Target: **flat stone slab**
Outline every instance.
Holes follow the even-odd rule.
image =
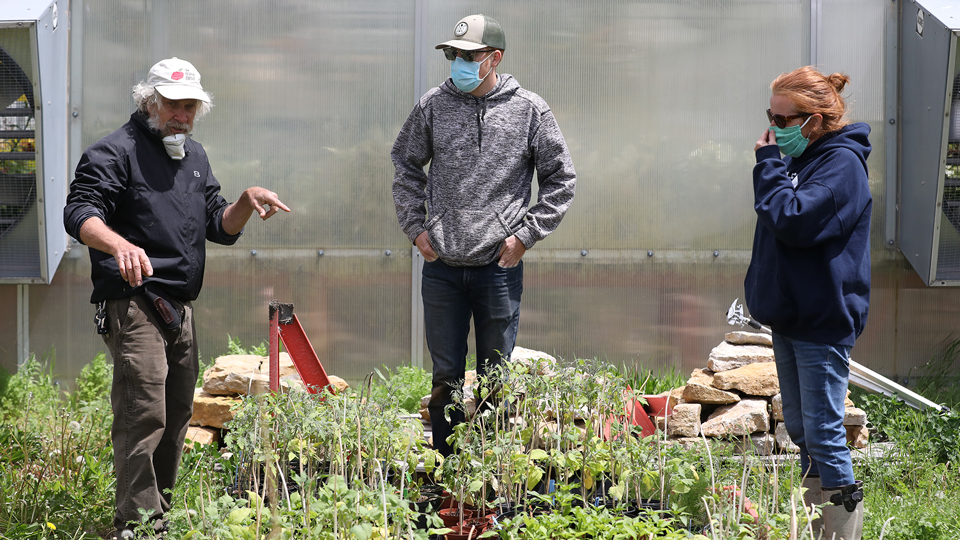
[[[845,408],[845,413],[843,423],[844,426],[867,426],[867,417],[864,410],[854,407],[849,406]]]
[[[719,404],[721,405],[739,402],[741,398],[736,394],[718,389],[712,386],[708,386],[701,384],[694,383],[685,385],[683,393],[683,402],[688,403]]]
[[[775,362],[764,362],[762,363],[749,364],[742,367],[727,371],[716,373],[714,377],[713,386],[723,390],[736,390],[750,396],[772,397],[780,392],[776,366]]]
[[[755,345],[734,345],[724,341],[718,345],[710,352],[707,363],[707,368],[714,372],[720,372],[738,368],[748,364],[774,361],[773,348]]]
[[[211,427],[218,428],[224,428],[227,423],[232,420],[234,415],[231,410],[235,404],[239,404],[242,400],[237,397],[212,395],[206,392],[202,389],[196,389],[194,398],[193,415],[190,421],[190,425]]]
[[[714,378],[715,373],[707,369],[699,368],[693,370],[686,384],[700,384],[706,386],[713,386]]]
[[[725,342],[735,345],[757,345],[769,347],[772,347],[772,337],[770,334],[762,333],[757,333],[742,331],[736,331],[725,334]]]
[[[702,424],[701,431],[704,435],[712,437],[720,437],[731,436],[740,437],[759,432],[768,432],[770,428],[769,416],[767,412],[767,401],[760,399],[744,399],[732,405],[724,405],[720,407]]]

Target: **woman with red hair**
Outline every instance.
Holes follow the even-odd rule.
[[[846,122],[846,105],[841,93],[851,79],[841,72],[826,76],[810,66],[777,76],[771,85],[770,107],[766,112],[770,125],[755,144],[757,164],[752,172],[757,220],[751,263],[745,281],[745,297],[752,317],[771,327],[787,432],[800,449],[806,504],[824,505],[822,517],[813,524],[826,539],[861,540],[863,512],[862,482],[855,480],[843,422],[849,377],[849,353],[867,320],[870,288],[870,227],[872,203],[866,162],[871,150],[868,124]]]

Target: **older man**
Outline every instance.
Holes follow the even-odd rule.
[[[202,146],[189,137],[194,123],[211,109],[211,96],[201,88],[199,73],[191,63],[172,57],[153,65],[146,80],[132,89],[137,109],[122,127],[89,147],[80,159],[64,212],[64,223],[69,234],[89,247],[94,288],[91,301],[97,305],[96,324],[115,362],[111,399],[114,415],[112,431],[117,479],[115,524],[119,537],[142,521],[141,510],[148,511],[154,530],[164,530],[163,514],[171,508],[171,495],[189,422],[199,367],[192,301],[198,297],[203,278],[206,240],[226,245],[235,244],[253,211],[265,220],[281,210],[290,211],[272,191],[259,187],[248,188],[233,205],[223,198]]]
[[[391,152],[395,168],[393,195],[400,226],[424,258],[422,285],[426,337],[433,363],[433,389],[429,404],[434,446],[446,456],[453,451],[446,441],[454,425],[464,420],[464,411],[448,407],[463,381],[471,315],[475,323],[477,370],[481,378],[511,354],[517,337],[525,252],[556,229],[574,198],[576,176],[570,155],[550,106],[538,95],[522,88],[513,76],[496,72],[506,49],[504,32],[497,20],[481,14],[463,18],[454,26],[453,39],[436,45],[451,63],[451,77],[419,99],[399,133]],[[536,203],[528,209],[535,172],[539,186]]]

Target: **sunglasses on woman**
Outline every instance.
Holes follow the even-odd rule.
[[[769,121],[774,123],[778,128],[782,129],[786,128],[786,124],[792,120],[811,116],[814,113],[798,113],[800,114],[786,116],[778,114],[772,114],[769,108],[766,112]]]
[[[461,50],[451,47],[443,48],[443,53],[448,61],[454,61],[458,55],[468,62],[473,62],[477,54],[484,52],[492,52],[497,49],[484,49],[472,51]]]

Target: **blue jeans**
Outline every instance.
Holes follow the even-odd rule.
[[[819,476],[823,487],[836,487],[854,484],[854,478],[850,452],[846,445],[846,433],[843,423],[845,408],[844,404],[849,381],[849,346],[829,345],[795,340],[773,333],[773,344],[782,399],[785,425],[792,440],[800,449],[801,469],[804,474]]]
[[[437,260],[424,263],[422,278],[422,296],[424,307],[425,333],[433,364],[433,388],[428,408],[430,413],[435,448],[446,456],[452,452],[445,439],[452,433],[452,427],[464,420],[463,410],[451,410],[449,423],[445,417],[445,408],[453,402],[453,394],[462,387],[468,350],[467,339],[472,315],[475,327],[478,381],[511,354],[515,344],[518,329],[523,275],[523,262],[512,268],[502,268],[495,262],[479,267],[454,267]]]

